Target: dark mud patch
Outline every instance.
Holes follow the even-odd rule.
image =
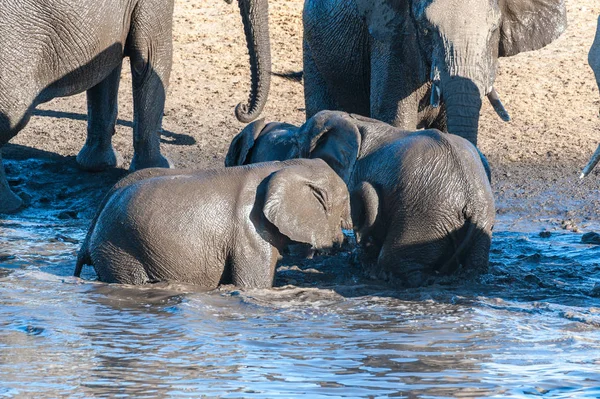
[[[576,302],[597,301],[597,286],[600,282],[600,246],[588,242],[590,230],[598,225],[596,210],[600,200],[594,198],[593,191],[600,183],[592,181],[553,187],[551,182],[535,180],[521,186],[515,184],[513,190],[528,186],[528,190],[510,196],[508,192],[509,182],[496,183],[502,193],[497,201],[499,213],[492,244],[489,273],[479,277],[461,275],[431,279],[426,287],[415,289],[402,289],[371,277],[359,260],[360,255],[352,239],[341,248],[329,253],[305,251],[294,247],[278,264],[275,287],[291,286],[332,290],[345,297],[354,297],[366,295],[384,295],[419,300],[430,298],[452,302],[459,297],[495,296],[500,298],[528,301],[554,298],[558,301]],[[31,254],[19,257],[17,252],[30,249],[38,255],[52,252],[56,248],[68,248],[60,255],[60,261],[74,264],[75,254],[88,225],[104,195],[116,181],[127,174],[126,170],[117,168],[98,173],[90,173],[79,170],[74,157],[67,157],[21,145],[7,145],[3,152],[9,181],[16,192],[28,200],[26,207],[10,217],[0,218],[0,227],[4,239],[0,246],[0,264],[21,267],[30,262],[37,264],[43,260]],[[90,267],[87,276],[94,277]],[[56,274],[70,275],[70,271]]]
[[[319,288],[333,291],[346,298],[367,296],[388,297],[412,301],[434,300],[438,302],[452,303],[476,301],[480,298],[498,298],[503,301],[514,301],[527,303],[543,301],[557,304],[587,308],[600,307],[599,293],[600,281],[600,246],[581,243],[582,234],[561,230],[552,234],[551,238],[545,238],[536,233],[505,231],[496,232],[492,242],[489,272],[480,276],[472,276],[465,270],[462,274],[430,278],[425,286],[417,288],[400,288],[395,284],[374,278],[360,262],[360,250],[349,244],[332,254],[317,253],[310,259],[295,255],[284,256],[278,264],[275,287],[292,286],[309,289]]]
[[[126,170],[118,168],[112,168],[104,172],[92,173],[79,169],[74,156],[63,156],[53,153],[25,146],[8,144],[2,148],[4,165],[9,183],[14,192],[24,200],[24,207],[15,214],[16,217],[38,217],[44,219],[75,220],[88,220],[92,218],[97,207],[107,191],[121,178],[127,174]]]
[[[567,230],[577,232],[583,232],[600,229],[600,171],[595,171],[583,180],[579,178],[582,166],[575,163],[556,163],[545,162],[537,164],[527,163],[491,163],[497,212],[496,230],[514,230],[531,232],[544,230],[555,231]]]

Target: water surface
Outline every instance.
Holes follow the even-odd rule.
[[[490,272],[475,283],[441,282],[431,287],[400,291],[368,279],[354,265],[340,271],[319,264],[319,257],[309,268],[283,262],[276,289],[243,291],[230,287],[208,292],[189,286],[163,284],[151,287],[130,287],[97,283],[92,268],[84,268],[83,280],[71,277],[77,251],[88,221],[47,218],[37,215],[0,219],[0,397],[197,397],[202,395],[232,398],[267,397],[392,397],[418,398],[459,397],[509,397],[600,398],[600,246],[580,244],[581,233],[557,231],[548,238],[507,230],[494,233]],[[322,276],[312,280],[308,275]]]

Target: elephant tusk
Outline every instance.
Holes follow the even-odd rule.
[[[582,179],[588,175],[600,161],[600,144],[592,156],[590,160],[584,168],[580,176],[580,179]]]
[[[439,84],[434,81],[432,85],[430,102],[432,107],[434,108],[438,108],[440,104],[441,98],[441,90]]]
[[[487,97],[493,107],[495,111],[502,120],[506,122],[510,121],[510,116],[504,107],[495,89],[493,86],[491,90],[487,95]]]

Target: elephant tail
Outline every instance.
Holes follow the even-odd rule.
[[[292,71],[280,72],[272,72],[271,74],[278,77],[294,82],[300,83],[302,81],[304,72],[302,70],[300,71],[295,71],[297,72]]]
[[[457,246],[455,236],[451,233],[449,235],[454,244],[455,250],[453,254],[450,259],[445,262],[438,270],[440,274],[449,274],[457,270],[460,266],[460,258],[470,246],[472,244],[477,228],[476,224],[469,218],[464,222],[468,225],[466,234],[460,243]]]
[[[74,272],[74,277],[80,277],[82,271],[83,265],[91,265],[92,263],[91,257],[89,251],[89,247],[88,243],[90,238],[87,236],[78,254]]]
[[[78,255],[76,264],[74,272],[74,276],[76,277],[80,277],[82,270],[83,266],[87,264],[91,264],[91,259],[88,252],[86,251],[84,252],[82,247],[82,249]]]

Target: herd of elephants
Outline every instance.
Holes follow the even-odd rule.
[[[302,126],[257,120],[268,98],[271,70],[267,0],[238,0],[251,60],[251,88],[248,103],[238,105],[234,114],[247,125],[231,142],[224,167],[205,170],[175,169],[160,152],[159,139],[172,58],[173,0],[0,0],[0,149],[26,125],[37,104],[86,91],[88,112],[87,139],[76,159],[81,168],[94,172],[119,165],[120,157],[111,144],[117,118],[117,97],[123,57],[130,57],[134,106],[132,171],[109,191],[96,213],[78,256],[74,275],[79,276],[84,265],[93,265],[101,282],[140,284],[173,280],[213,288],[224,283],[244,287],[272,287],[276,262],[290,244],[320,249],[335,247],[346,239],[342,229],[352,229],[369,273],[405,286],[419,286],[432,276],[460,273],[473,277],[487,271],[495,212],[489,165],[477,146],[479,116],[483,99],[487,97],[502,120],[510,120],[494,87],[499,58],[546,47],[567,28],[565,0],[305,0],[303,15],[303,79],[307,120]],[[15,212],[23,206],[21,198],[12,191],[0,164],[0,213]],[[600,87],[600,26],[588,58]],[[600,158],[599,150],[586,169],[587,174]]]

